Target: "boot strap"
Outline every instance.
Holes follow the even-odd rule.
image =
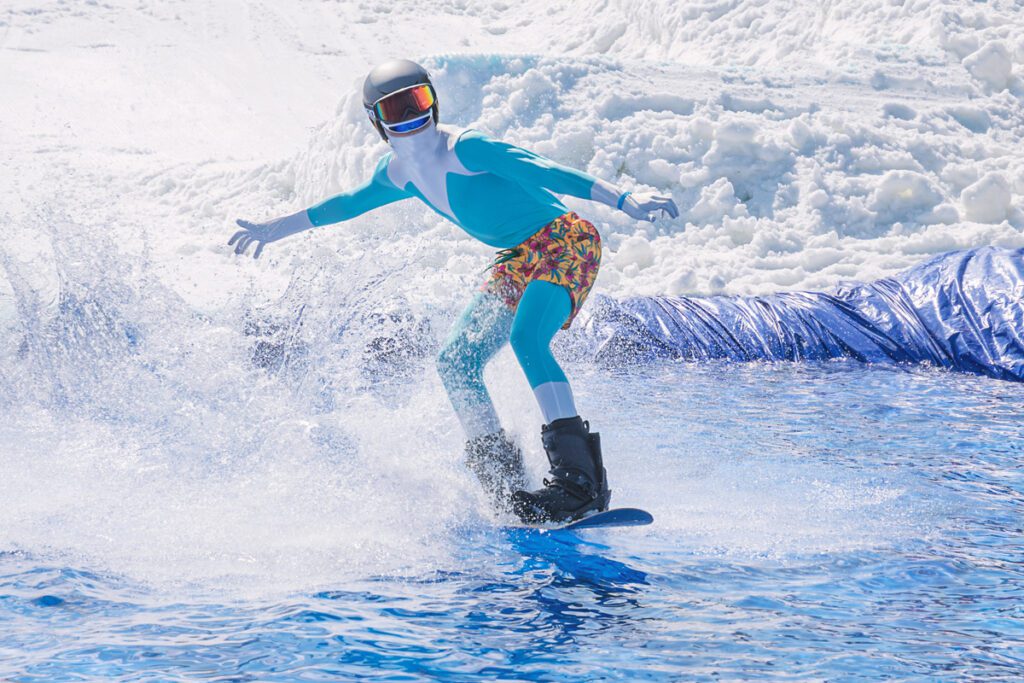
[[[552,479],[544,479],[544,486],[556,486],[579,498],[586,500],[594,500],[597,496],[595,488],[586,475],[577,470],[562,467],[551,471]]]

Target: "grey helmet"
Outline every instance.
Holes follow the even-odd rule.
[[[428,72],[420,65],[409,60],[395,59],[383,63],[373,68],[364,81],[363,88],[363,104],[374,126],[384,140],[388,139],[385,129],[373,111],[373,106],[380,100],[394,92],[417,85],[427,84],[434,93],[434,104],[431,108],[434,122],[438,124],[439,116],[436,94]]]

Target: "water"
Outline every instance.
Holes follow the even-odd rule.
[[[2,431],[5,500],[0,565],[0,678],[18,681],[91,680],[654,680],[924,678],[1009,680],[1024,674],[1024,577],[1021,385],[937,371],[863,367],[852,363],[749,365],[672,363],[620,371],[574,367],[582,410],[603,433],[615,504],[647,507],[657,519],[653,527],[572,533],[507,529],[488,520],[457,458],[453,422],[440,407],[426,416],[439,424],[422,442],[422,453],[388,453],[395,442],[347,423],[324,436],[325,422],[293,428],[249,424],[260,438],[237,447],[182,428],[211,428],[218,410],[233,413],[194,385],[192,406],[163,403],[164,418],[135,408],[107,417],[113,405],[92,395],[76,417],[46,401],[12,412]],[[507,390],[537,475],[541,468],[528,396],[514,381],[507,357],[493,373]],[[392,381],[414,396],[386,414],[415,423],[437,388],[422,368]],[[279,458],[236,456],[243,448],[262,453],[257,442],[269,442]],[[372,417],[376,404],[364,395],[354,404]],[[301,445],[283,451],[284,435]],[[154,384],[155,401],[168,400]],[[223,423],[234,439],[243,432]]]

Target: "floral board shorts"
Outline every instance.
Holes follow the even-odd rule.
[[[601,255],[601,239],[593,224],[581,218],[574,212],[569,212],[556,218],[516,247],[499,251],[491,268],[491,276],[481,289],[499,295],[514,310],[530,282],[534,280],[546,281],[565,287],[569,292],[572,306],[570,314],[562,329],[568,329],[587,297],[598,272]]]

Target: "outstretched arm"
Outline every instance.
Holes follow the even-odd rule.
[[[387,175],[387,166],[390,159],[389,153],[379,161],[371,178],[355,189],[342,193],[308,209],[263,223],[255,223],[243,220],[235,221],[241,229],[233,235],[227,244],[235,246],[235,254],[244,254],[251,244],[257,243],[253,258],[259,258],[265,245],[306,230],[351,219],[375,208],[406,198],[410,195],[392,183]]]
[[[653,221],[655,211],[661,210],[665,215],[676,218],[679,213],[674,201],[670,198],[647,193],[624,192],[612,184],[583,172],[566,166],[528,150],[492,138],[477,131],[471,130],[461,135],[455,147],[456,155],[468,170],[490,172],[515,181],[525,186],[540,186],[559,194],[565,194],[602,203],[620,210],[637,219]]]

